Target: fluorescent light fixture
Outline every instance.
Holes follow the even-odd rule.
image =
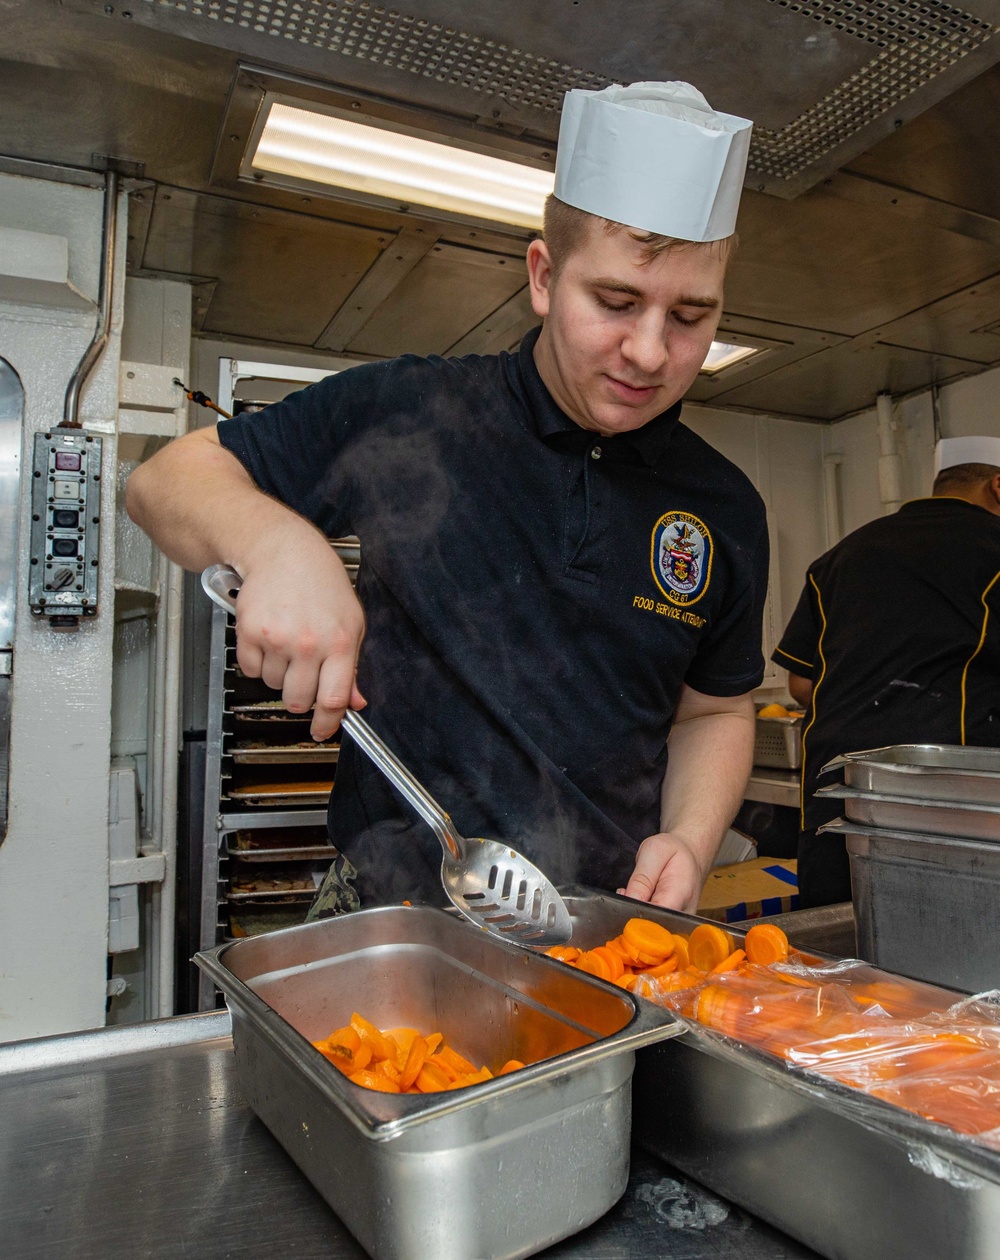
[[[340,188],[377,197],[522,227],[541,228],[544,200],[554,187],[554,173],[519,163],[363,123],[273,101],[251,162],[253,170]]]
[[[761,352],[761,349],[757,347],[713,341],[705,360],[700,371],[708,375],[713,375],[737,363],[745,360]]]

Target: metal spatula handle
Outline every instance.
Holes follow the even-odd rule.
[[[357,712],[347,709],[341,724],[360,747],[408,801],[433,830],[446,852],[457,861],[464,857],[463,842],[453,825],[449,816]]]
[[[359,746],[409,802],[432,829],[447,853],[456,860],[461,860],[464,855],[463,843],[449,816],[359,714],[351,709],[346,711],[342,724]],[[228,611],[236,612],[236,597],[242,585],[242,577],[229,566],[218,564],[209,567],[202,574],[202,587],[212,600]]]

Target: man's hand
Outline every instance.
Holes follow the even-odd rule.
[[[645,839],[638,850],[635,867],[627,887],[618,891],[629,897],[685,913],[696,914],[701,890],[706,875],[692,847],[676,834],[658,833]]]
[[[318,533],[313,541],[303,530],[296,530],[294,546],[282,547],[280,538],[271,538],[272,556],[248,569],[236,603],[237,661],[247,677],[260,677],[267,686],[280,691],[289,711],[303,714],[316,705],[310,734],[320,742],[335,733],[347,708],[361,709],[366,703],[356,686],[356,666],[364,631],[364,616],[342,563]]]
[[[319,741],[335,732],[347,707],[362,708],[365,702],[355,684],[356,665],[364,630],[364,616],[342,564],[315,525],[259,490],[239,461],[220,444],[217,430],[197,430],[171,443],[132,473],[127,490],[128,513],[175,562],[196,571],[218,561],[232,566],[244,579],[237,601],[237,659],[243,672],[282,692],[285,704],[292,712],[306,712],[316,703],[311,733]]]
[[[630,897],[688,913],[696,913],[700,890],[727,829],[739,807],[751,768],[754,737],[754,709],[751,695],[717,697],[700,693],[685,684],[678,698],[673,725],[668,738],[668,765],[661,792],[661,831],[645,839],[638,849],[634,871],[624,892]]]

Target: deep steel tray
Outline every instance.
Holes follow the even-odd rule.
[[[499,940],[437,909],[400,907],[363,911],[229,944],[195,958],[228,998],[240,1082],[250,1105],[375,1260],[507,1260],[531,1254],[596,1220],[622,1195],[627,1181],[634,1049],[682,1031],[670,1014],[543,956]],[[348,1021],[355,1008],[380,1025],[441,1029],[460,1054],[496,1067],[513,1056],[531,1065],[522,1071],[459,1091],[427,1096],[387,1095],[364,1089],[347,1080],[308,1043]]]
[[[871,826],[951,837],[957,837],[995,842],[1000,841],[1000,806],[921,799],[865,791],[852,787],[836,784],[817,790],[816,797],[844,800],[844,812],[850,820]]]
[[[940,802],[974,803],[1000,806],[1000,749],[928,744],[924,745],[899,745],[845,754],[826,764],[820,774],[843,767],[845,785],[863,791]]]
[[[1000,1226],[1000,1155],[943,1127],[870,1096],[788,1066],[761,1052],[696,1026],[684,1036],[638,1053],[634,1083],[634,1137],[644,1148],[834,1260],[995,1260]],[[573,942],[589,948],[619,933],[629,917],[640,914],[686,934],[701,920],[581,888],[562,890],[575,924]],[[942,992],[945,1006],[964,995]],[[727,927],[741,941],[744,934]]]
[[[846,838],[856,918],[859,956],[882,968],[973,994],[1000,987],[1000,937],[996,930],[996,908],[1000,900],[1000,845],[990,842],[870,827],[840,818],[821,830]]]

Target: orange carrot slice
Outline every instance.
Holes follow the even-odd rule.
[[[611,980],[617,980],[624,972],[625,966],[621,955],[607,946],[601,946],[595,948],[591,953],[603,959],[608,966]]]
[[[746,954],[744,950],[740,949],[732,952],[729,956],[712,968],[711,974],[718,974],[736,970],[746,959]]]
[[[394,1048],[377,1028],[355,1011],[351,1017],[351,1026],[356,1032],[362,1041],[367,1043],[371,1047],[372,1057],[377,1060],[392,1058],[396,1057]]]
[[[673,953],[674,947],[674,940],[671,932],[653,921],[641,918],[632,918],[626,924],[621,935],[626,946],[631,946],[640,954],[653,959],[655,963],[660,962]]]
[[[416,1080],[428,1056],[427,1042],[418,1034],[411,1041],[406,1060],[399,1083],[401,1088],[405,1090],[410,1088]]]
[[[418,1089],[424,1093],[441,1092],[447,1090],[452,1083],[450,1078],[437,1066],[429,1059],[422,1066],[416,1078],[415,1083]]]
[[[789,951],[789,940],[782,929],[772,924],[760,924],[752,927],[747,931],[744,943],[747,959],[754,965],[770,965],[787,960]]]
[[[364,1069],[348,1077],[353,1082],[366,1088],[382,1092],[397,1094],[401,1092],[399,1085],[380,1073],[372,1070]]]
[[[611,971],[608,962],[594,951],[588,951],[579,958],[575,965],[582,970],[604,980],[611,980]]]
[[[692,932],[688,941],[689,954],[691,963],[701,971],[710,972],[733,952],[734,942],[728,933],[713,924],[700,924]]]

